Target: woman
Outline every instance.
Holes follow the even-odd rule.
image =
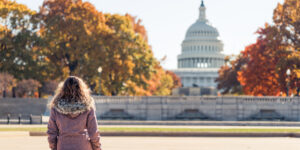
[[[100,138],[100,134],[97,127],[97,119],[95,113],[95,106],[93,98],[90,96],[90,92],[86,84],[79,78],[74,76],[69,76],[58,88],[54,97],[49,105],[51,111],[49,120],[48,124],[48,128],[47,132],[49,145],[52,150],[101,150]]]

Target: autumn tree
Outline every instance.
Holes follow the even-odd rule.
[[[103,42],[107,47],[105,48],[106,54],[106,58],[102,68],[104,69],[102,75],[101,74],[103,80],[101,88],[106,95],[169,95],[174,87],[172,76],[167,73],[160,65],[160,62],[154,58],[151,48],[148,44],[146,31],[140,20],[136,21],[135,17],[128,15],[123,16],[106,14],[105,16],[107,24],[111,30],[112,34],[108,34],[107,41]]]
[[[120,95],[118,94],[126,95],[133,92],[138,89],[142,90],[141,91],[147,87],[145,80],[150,79],[152,73],[155,69],[154,67],[156,60],[153,55],[152,51],[150,47],[145,40],[141,35],[135,32],[131,18],[127,16],[114,15],[106,14],[105,16],[106,20],[106,24],[110,29],[108,33],[105,37],[105,42],[103,65],[102,64],[103,72],[101,76],[102,82],[102,89],[104,94],[109,95]],[[144,92],[137,92],[141,94]]]
[[[150,80],[152,83],[152,87],[149,87],[149,91],[151,91],[151,95],[162,96],[170,95],[172,91],[172,89],[176,87],[174,84],[174,79],[173,81],[172,75],[171,75],[165,71],[159,66],[157,66],[157,73],[156,73],[152,76],[152,80]]]
[[[300,0],[285,0],[283,4],[278,4],[274,11],[273,20],[275,24],[274,27],[278,30],[277,34],[279,35],[282,47],[283,53],[285,53],[286,57],[282,57],[277,64],[277,69],[279,76],[279,82],[282,88],[281,89],[283,92],[286,88],[287,84],[286,70],[290,68],[292,72],[289,83],[291,83],[290,87],[294,93],[297,87],[297,83],[299,79],[296,75],[300,73]]]
[[[220,90],[222,94],[243,94],[242,86],[238,80],[238,73],[246,63],[247,62],[247,58],[243,57],[240,55],[238,55],[234,60],[234,56],[227,56],[225,59],[225,65],[221,67],[219,71],[218,72],[219,75],[217,79],[216,78],[217,86],[218,90]]]
[[[19,81],[16,87],[16,95],[19,97],[37,97],[35,98],[39,97],[38,92],[38,88],[41,87],[41,84],[37,81],[33,79],[29,79],[27,80],[23,80]]]
[[[173,87],[170,89],[179,88],[177,87],[182,87],[182,85],[180,77],[179,77],[173,72],[168,70],[167,72],[166,70],[166,74],[172,77],[173,83]]]
[[[165,72],[154,57],[151,48],[147,41],[147,33],[145,27],[141,24],[141,20],[128,14],[124,15],[120,15],[104,14],[98,11],[91,3],[80,0],[45,0],[38,13],[32,11],[25,6],[8,0],[3,0],[0,5],[1,19],[6,21],[0,25],[0,56],[3,61],[0,62],[0,71],[7,71],[23,82],[27,79],[33,78],[39,81],[39,83],[47,88],[47,82],[62,80],[70,75],[75,75],[85,79],[95,94],[100,92],[106,95],[136,95],[169,94],[172,87],[174,87],[172,77]],[[155,80],[155,90],[148,92],[150,86],[147,83]],[[103,70],[101,75],[96,71],[100,66]],[[43,88],[38,88],[41,92],[50,93]],[[25,95],[23,93],[19,85],[19,95]],[[55,87],[52,83],[50,87]]]
[[[41,20],[41,27],[40,32],[43,39],[46,43],[42,51],[48,63],[49,67],[53,73],[51,74],[53,79],[57,78],[61,80],[70,75],[76,75],[82,77],[90,83],[93,78],[97,75],[97,69],[100,65],[103,58],[102,44],[102,33],[105,26],[104,21],[104,17],[102,13],[98,12],[94,6],[88,2],[82,2],[82,0],[45,0],[38,15]]]
[[[69,75],[76,75],[85,79],[94,91],[98,92],[100,88],[105,95],[116,95],[125,94],[126,89],[130,88],[127,83],[134,83],[134,85],[141,87],[146,85],[142,77],[150,78],[150,73],[155,60],[149,45],[146,43],[146,32],[142,25],[129,15],[123,16],[106,14],[104,15],[96,10],[91,4],[87,2],[67,0],[56,0],[52,1],[45,1],[39,15],[42,21],[41,34],[47,44],[43,50],[45,57],[49,62],[49,66],[53,69],[54,74],[58,79],[62,79]],[[97,71],[98,66],[103,69],[100,79],[100,75]],[[101,88],[98,86],[101,79]]]
[[[137,17],[134,17],[129,14],[124,15],[129,18],[133,26],[133,28],[135,32],[136,33],[140,34],[144,39],[146,41],[148,41],[148,37],[147,32],[145,28],[142,24],[142,20],[141,19],[137,19]]]
[[[278,4],[277,8],[274,11],[273,22],[274,20],[274,25],[265,24],[265,27],[258,30],[258,36],[256,43],[247,46],[244,51],[241,52],[241,56],[248,60],[238,73],[238,80],[242,85],[244,93],[250,95],[278,95],[285,92],[288,85],[293,93],[296,92],[297,84],[297,74],[299,73],[300,63],[299,41],[300,35],[300,2],[297,0],[285,0],[284,4]],[[287,69],[292,69],[290,78],[286,74]],[[290,85],[287,84],[289,81]]]
[[[39,91],[40,92],[39,94],[43,93],[46,94],[50,95],[54,95],[56,89],[58,85],[58,82],[54,80],[50,80],[45,82],[44,83]]]
[[[6,97],[7,96],[7,92],[12,90],[12,89],[16,84],[16,79],[11,75],[7,73],[0,73],[0,93],[2,93],[3,97]]]
[[[0,3],[0,20],[1,18],[0,27],[0,71],[7,72],[11,74],[18,79],[29,78],[31,77],[39,80],[43,80],[41,74],[39,74],[40,70],[39,64],[40,64],[39,58],[36,52],[36,47],[41,40],[37,34],[37,27],[38,21],[35,16],[36,12],[31,10],[24,5],[16,3],[15,1],[5,0],[1,0]]]
[[[280,50],[277,49],[280,47],[280,41],[272,40],[268,40],[276,37],[275,32],[273,27],[266,25],[265,29],[260,29],[258,32],[259,36],[256,43],[246,47],[245,50],[241,52],[243,57],[247,58],[248,60],[246,64],[238,74],[238,79],[243,87],[244,94],[253,95],[279,95],[281,89],[278,82],[278,74],[276,70],[276,65],[280,58]]]

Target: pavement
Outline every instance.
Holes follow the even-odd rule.
[[[126,136],[131,137],[135,136],[144,137],[295,137],[299,138],[300,137],[300,133],[295,132],[250,132],[252,133],[244,132],[189,132],[158,132],[154,131],[150,132],[132,131],[122,132],[108,132],[110,131],[101,132],[101,128],[107,128],[105,127],[116,128],[171,128],[178,128],[178,129],[182,128],[199,129],[203,128],[208,129],[208,128],[219,129],[249,129],[253,128],[253,129],[257,128],[261,129],[265,128],[272,129],[300,129],[300,127],[296,127],[282,126],[278,127],[272,126],[187,126],[181,125],[183,126],[177,125],[173,126],[161,125],[99,125],[100,130],[101,134],[103,137],[112,136]],[[47,125],[0,125],[0,128],[37,128],[41,127],[46,129]],[[29,132],[31,133],[26,133],[32,136],[46,136],[46,132]]]
[[[102,137],[101,140],[103,150],[154,150],[152,149],[159,150],[212,150],[270,150],[268,149],[277,150],[281,150],[285,149],[292,150],[300,150],[300,138],[220,138],[188,137]],[[0,149],[3,150],[49,150],[47,141],[47,137],[33,137],[28,135],[28,132],[0,132]]]

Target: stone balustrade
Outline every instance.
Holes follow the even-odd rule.
[[[249,97],[245,96],[229,97],[212,97],[190,96],[183,96],[153,97],[105,97],[93,96],[96,102],[97,114],[100,118],[106,113],[116,110],[121,111],[132,116],[133,118],[145,120],[169,120],[176,119],[178,115],[187,116],[186,119],[192,119],[190,118],[201,120],[201,115],[204,119],[215,120],[224,120],[228,121],[233,120],[275,120],[296,121],[300,121],[300,106],[300,97],[289,98],[291,97]],[[195,117],[188,117],[188,115],[195,116],[199,116],[199,118]]]
[[[153,96],[149,97],[139,96],[132,97],[128,96],[117,96],[113,97],[105,96],[93,96],[95,100],[97,112],[96,113],[99,119],[124,119],[147,120],[187,120],[191,119],[198,120],[221,120],[228,121],[251,120],[273,120],[296,121],[300,121],[300,97],[255,97],[243,96],[221,97],[213,96],[209,97],[195,96]],[[0,117],[6,118],[8,113],[12,115],[26,114],[41,115],[39,114],[49,115],[49,110],[46,110],[47,99],[40,99],[8,98],[0,100]]]

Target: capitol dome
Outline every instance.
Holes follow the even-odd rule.
[[[224,54],[220,53],[223,51],[223,44],[221,40],[219,40],[219,33],[217,29],[210,24],[206,17],[206,9],[203,0],[199,8],[199,16],[195,23],[190,26],[187,31],[184,39],[181,46],[182,48],[181,53],[178,57],[178,69],[173,71],[180,77],[184,87],[191,87],[195,86],[202,87],[211,87],[216,88],[215,80],[218,76],[218,71],[220,67],[224,65]]]
[[[209,37],[207,36],[218,37],[219,35],[219,34],[217,30],[217,29],[210,25],[205,22],[197,21],[192,25],[191,25],[187,31],[186,36],[186,38],[201,37]]]

